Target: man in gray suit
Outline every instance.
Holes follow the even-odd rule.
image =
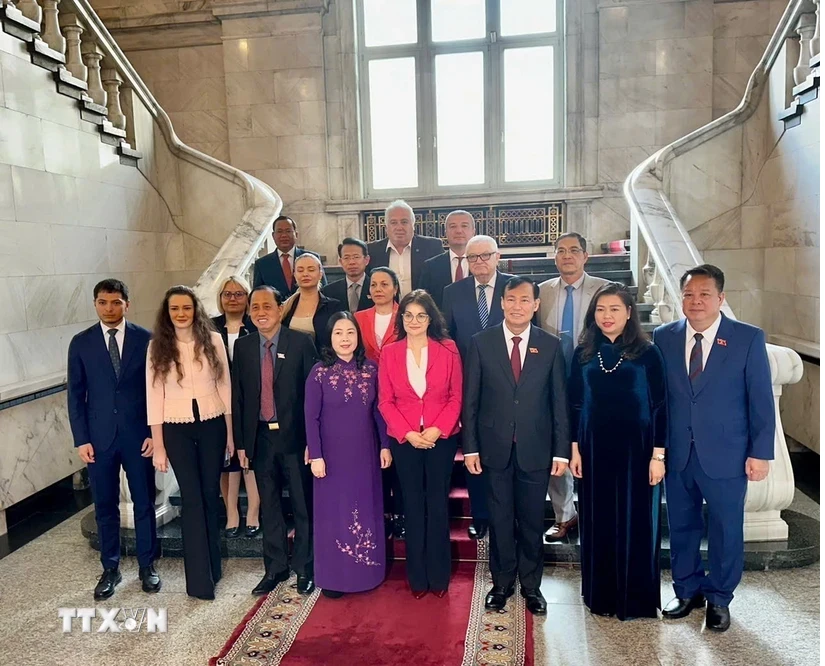
[[[556,243],[555,261],[561,277],[550,279],[540,284],[539,324],[542,329],[560,337],[568,373],[574,350],[582,331],[585,314],[594,295],[606,280],[588,275],[583,269],[588,258],[585,238],[573,231],[560,236]],[[555,515],[555,523],[545,534],[546,540],[561,540],[579,524],[573,499],[574,483],[569,468],[561,477],[550,476],[549,491]]]

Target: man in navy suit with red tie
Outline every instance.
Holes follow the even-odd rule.
[[[271,286],[275,289],[285,298],[293,294],[298,289],[294,277],[295,260],[303,254],[309,252],[297,247],[297,225],[289,216],[281,215],[273,223],[273,238],[276,245],[276,251],[257,260],[254,265],[253,274],[253,288],[263,285]],[[321,287],[326,286],[327,282],[324,274],[322,273]]]
[[[111,597],[122,578],[119,568],[120,556],[120,468],[125,470],[133,503],[140,581],[145,592],[159,592],[161,581],[153,566],[157,551],[154,469],[152,463],[153,448],[146,407],[146,358],[151,332],[125,320],[129,304],[128,289],[122,281],[107,278],[94,287],[94,304],[100,322],[75,336],[69,344],[67,378],[69,419],[75,446],[80,457],[87,465],[94,501],[103,572],[94,591],[94,599],[99,600]]]
[[[669,520],[673,583],[676,596],[663,610],[663,617],[676,620],[707,604],[706,625],[709,630],[726,631],[730,624],[729,604],[742,575],[744,563],[744,507],[748,481],[765,480],[774,454],[775,420],[773,390],[764,333],[761,329],[730,319],[720,311],[724,301],[724,273],[713,265],[700,265],[685,272],[680,281],[685,318],[659,327],[654,333],[654,341],[663,354],[667,375],[669,423],[665,485]],[[706,575],[699,550],[703,532],[703,501],[708,507],[708,571]]]

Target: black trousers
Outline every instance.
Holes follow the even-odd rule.
[[[288,551],[287,528],[283,513],[281,499],[284,482],[288,488],[295,524],[295,534],[291,568],[298,574],[313,575],[311,476],[309,466],[305,465],[303,450],[299,453],[283,453],[284,448],[283,435],[280,430],[269,430],[266,424],[259,424],[256,446],[254,469],[261,502],[261,514],[260,521],[262,532],[265,569],[267,573],[276,574],[288,569]]]
[[[415,591],[439,591],[448,589],[451,565],[448,501],[452,468],[458,443],[454,437],[439,440],[433,449],[417,449],[408,443],[391,442],[392,452],[402,489],[405,515],[407,571],[410,588]]]
[[[382,484],[384,503],[384,510],[386,514],[399,515],[403,515],[403,495],[397,470],[395,465],[392,465],[388,468],[382,470]]]
[[[182,503],[182,532],[185,574],[187,594],[191,596],[209,596],[214,594],[214,586],[220,579],[222,574],[219,513],[221,504],[220,493],[220,478],[227,441],[226,421],[223,416],[201,422],[195,407],[195,423],[163,423],[163,434],[166,451],[179,485]]]
[[[519,468],[516,457],[516,445],[514,445],[507,467],[503,469],[486,468],[485,473],[489,486],[488,500],[490,517],[490,568],[494,585],[507,587],[514,585],[517,573],[523,589],[531,590],[540,588],[544,559],[543,538],[545,502],[550,473],[548,469],[526,472]]]

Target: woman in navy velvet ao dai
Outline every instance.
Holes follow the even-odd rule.
[[[366,358],[355,318],[348,312],[338,312],[331,317],[328,329],[333,348],[323,348],[321,362],[314,366],[306,382],[305,415],[308,448],[314,480],[314,550],[316,583],[327,597],[337,597],[344,593],[365,591],[377,587],[384,580],[386,567],[382,481],[381,470],[389,466],[392,460],[384,421],[377,407],[377,365]]]
[[[568,388],[571,411],[571,429],[574,439],[570,471],[580,479],[579,507],[583,599],[591,612],[601,615],[615,615],[622,620],[639,617],[656,617],[660,606],[660,507],[667,429],[666,390],[663,360],[657,347],[649,342],[641,328],[632,296],[623,285],[609,283],[600,289],[591,301],[580,346],[575,351]]]

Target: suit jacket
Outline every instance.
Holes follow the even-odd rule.
[[[471,276],[452,284],[444,290],[442,311],[452,338],[456,342],[462,357],[466,360],[471,338],[482,329],[478,313],[478,299],[475,287],[475,279]],[[498,271],[488,319],[488,327],[500,324],[504,319],[501,303],[505,285],[513,275]]]
[[[319,352],[325,346],[330,346],[330,337],[327,332],[328,319],[335,313],[346,309],[346,304],[334,299],[329,298],[320,292],[320,299],[313,318],[313,328],[315,332],[315,343],[316,347]],[[300,296],[298,296],[293,307],[282,319],[282,326],[289,327],[300,300]]]
[[[232,364],[232,360],[229,356],[228,345],[228,333],[226,325],[226,316],[223,314],[212,318],[213,325],[221,336],[227,351],[227,358],[231,370]],[[252,321],[250,315],[244,315],[242,324],[239,330],[239,338],[257,332],[257,328]]]
[[[273,287],[281,294],[284,299],[296,291],[297,285],[293,279],[292,289],[288,288],[281,264],[278,251],[277,250],[255,261],[253,275],[253,288],[265,284]],[[318,257],[316,253],[296,247],[295,250],[295,260],[305,253],[315,254]],[[322,273],[321,286],[327,285],[326,276]]]
[[[342,306],[342,310],[349,310],[348,289],[347,277],[343,279],[333,282],[322,289],[322,293],[329,298],[338,301]],[[365,310],[373,306],[369,293],[370,279],[366,276],[360,293],[357,311]]]
[[[413,289],[421,288],[421,282],[424,271],[424,263],[429,259],[444,253],[443,242],[437,238],[418,235],[414,235],[412,240],[411,271],[411,281]],[[389,254],[387,250],[388,239],[385,238],[368,244],[370,259],[370,268],[389,267]]]
[[[558,310],[558,301],[560,277],[555,277],[540,284],[540,307],[538,313],[538,321],[541,328],[555,335],[560,335],[558,325],[560,314]],[[585,273],[582,287],[582,308],[577,314],[578,321],[576,325],[578,330],[583,330],[583,324],[588,306],[595,293],[608,281]],[[577,344],[576,339],[573,346]]]
[[[456,345],[452,340],[429,341],[426,377],[427,386],[423,398],[419,397],[409,382],[407,370],[407,340],[400,340],[384,347],[379,368],[379,409],[387,424],[387,431],[390,436],[403,443],[408,432],[419,431],[422,419],[424,428],[435,426],[442,432],[442,439],[458,433],[461,408],[462,382],[462,364]]]
[[[117,437],[126,438],[142,445],[144,439],[151,436],[147,418],[146,393],[146,364],[147,350],[151,334],[148,330],[127,321],[124,336],[120,377],[116,376],[108,351],[108,343],[99,323],[79,333],[72,338],[68,351],[67,384],[69,417],[75,448],[90,442],[97,451],[106,450]]]
[[[274,393],[276,410],[284,453],[298,453],[305,448],[304,396],[306,379],[316,360],[316,352],[312,340],[307,334],[289,329],[282,325],[276,353],[277,357],[274,369]],[[258,428],[260,418],[261,382],[260,334],[252,334],[238,339],[235,346],[232,386],[233,431],[236,448],[245,451],[250,460],[254,461]]]
[[[667,376],[669,417],[668,473],[684,470],[688,461],[692,440],[700,466],[709,477],[720,479],[744,476],[746,457],[768,460],[774,459],[775,416],[773,392],[764,332],[756,327],[729,319],[723,313],[717,336],[695,389],[688,378],[686,355],[686,320],[682,319],[658,327],[654,332],[654,342],[662,352]]]
[[[398,309],[398,304],[394,302],[392,317],[390,323],[381,346],[379,348],[375,334],[375,322],[376,312],[374,307],[354,313],[360,329],[362,339],[365,349],[367,358],[371,359],[380,364],[381,354],[382,349],[397,340],[397,334],[395,326],[395,321]]]
[[[450,256],[449,251],[444,251],[443,253],[424,261],[420,287],[430,293],[438,308],[442,310],[443,293],[445,288],[453,283]]]
[[[559,338],[531,325],[526,354],[518,383],[513,376],[502,323],[473,335],[465,365],[464,404],[462,412],[463,433],[463,449],[465,453],[479,453],[482,465],[495,469],[506,469],[514,445],[519,468],[528,472],[551,468],[553,457],[571,458],[571,444],[566,389],[566,369]]]

